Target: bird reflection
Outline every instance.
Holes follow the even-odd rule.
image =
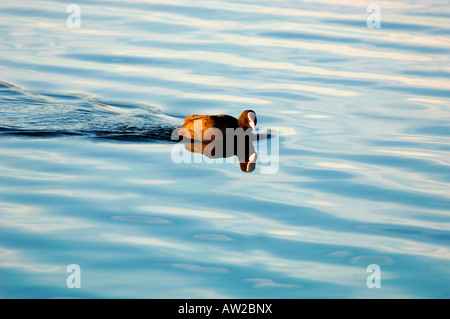
[[[257,121],[256,114],[253,110],[244,110],[241,114],[238,119],[228,115],[223,114],[215,115],[191,115],[185,118],[183,126],[173,136],[173,140],[178,140],[185,144],[185,150],[195,153],[199,153],[212,159],[225,158],[236,156],[239,162],[241,170],[249,173],[255,170],[257,157],[253,142],[258,137],[253,132],[256,128]]]
[[[212,159],[225,158],[236,156],[239,162],[240,168],[243,172],[250,173],[254,171],[256,167],[257,154],[252,142],[253,138],[246,138],[245,140],[241,140],[237,137],[232,140],[230,139],[218,140],[210,142],[205,142],[190,140],[189,142],[185,142],[184,147],[187,151],[194,153],[198,153]]]

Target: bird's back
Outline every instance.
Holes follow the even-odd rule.
[[[227,127],[228,128],[235,128],[239,127],[238,120],[231,116],[223,114],[217,115],[191,115],[185,118],[183,126],[183,130],[180,131],[180,135],[182,135],[191,139],[200,139],[204,140],[203,135],[206,130],[210,128],[216,128],[220,130],[225,137]]]

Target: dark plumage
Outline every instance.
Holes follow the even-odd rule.
[[[229,128],[235,129],[240,127],[245,130],[249,128],[255,129],[257,121],[255,112],[252,110],[245,110],[238,119],[228,115],[223,114],[217,115],[191,115],[185,118],[182,128],[178,134],[192,140],[200,140],[205,142],[209,142],[218,139],[218,137],[213,135],[209,136],[203,136],[208,129],[213,128],[220,130],[224,139],[226,136],[226,129]]]

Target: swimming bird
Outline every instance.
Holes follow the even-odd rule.
[[[223,114],[215,115],[191,115],[185,118],[183,125],[178,134],[192,140],[200,140],[204,142],[208,142],[219,139],[226,139],[227,129],[234,129],[241,128],[245,131],[250,128],[255,130],[257,122],[256,113],[252,110],[244,110],[238,119],[232,116]],[[221,134],[208,134],[208,129],[215,129],[215,133],[220,133],[216,130],[220,130]]]

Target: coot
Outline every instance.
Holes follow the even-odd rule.
[[[212,130],[206,131],[209,129],[218,129],[222,134],[222,138],[226,139],[227,129],[233,129],[242,128],[244,131],[250,128],[255,130],[257,122],[256,113],[252,110],[244,110],[238,119],[232,116],[223,114],[217,115],[191,115],[185,118],[183,125],[178,134],[192,140],[200,140],[206,142],[212,141],[220,137],[216,136],[221,134],[214,134]]]

